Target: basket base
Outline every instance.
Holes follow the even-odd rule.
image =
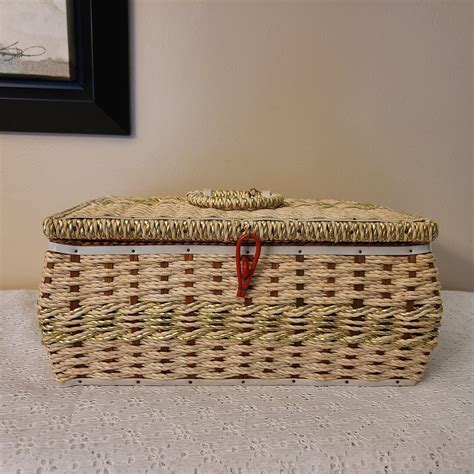
[[[355,386],[412,386],[417,385],[418,381],[399,379],[390,379],[377,381],[373,381],[349,379],[342,379],[321,381],[304,379],[199,379],[188,379],[160,380],[137,378],[113,380],[86,378],[79,378],[61,382],[61,385],[65,387],[84,385],[115,386],[139,385],[160,386],[231,386],[240,385],[263,386],[297,385],[300,386],[340,386],[344,385]]]

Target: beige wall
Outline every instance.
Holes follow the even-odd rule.
[[[435,246],[445,289],[473,289],[472,214],[472,97],[471,2],[408,1],[218,2],[163,2],[155,0],[136,0],[133,7],[135,134],[133,138],[6,134],[0,136],[0,156],[2,160],[2,252],[3,288],[37,287],[46,243],[40,228],[43,217],[84,200],[103,195],[182,194],[191,189],[214,188],[268,188],[293,197],[335,197],[378,202],[396,208],[419,212],[440,221],[441,235]]]

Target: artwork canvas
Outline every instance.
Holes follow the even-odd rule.
[[[130,114],[129,45],[129,33],[128,0],[0,0],[0,132],[67,133],[129,135],[131,131]],[[114,47],[110,46],[113,38]]]
[[[74,80],[74,50],[72,24],[72,9],[70,0],[0,0],[0,77],[23,77],[28,79],[35,78],[53,80]]]

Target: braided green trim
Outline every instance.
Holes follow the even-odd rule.
[[[175,340],[184,342],[202,339],[208,340],[261,341],[286,341],[290,343],[306,341],[329,342],[348,344],[362,344],[385,345],[398,348],[411,348],[436,340],[442,312],[441,305],[424,304],[408,312],[400,307],[378,308],[367,306],[355,309],[348,305],[308,305],[300,307],[289,305],[269,305],[213,304],[198,302],[190,304],[166,303],[115,304],[88,306],[82,306],[72,311],[41,309],[38,315],[45,344],[70,344],[87,341],[119,341],[130,342],[144,340],[166,341]]]

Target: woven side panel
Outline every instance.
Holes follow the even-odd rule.
[[[71,301],[78,300],[82,306],[130,303],[130,298],[136,296],[137,302],[167,303],[172,302],[180,303],[192,297],[194,302],[239,304],[243,301],[236,296],[237,280],[234,257],[227,255],[199,255],[187,256],[171,254],[132,256],[112,255],[81,256],[80,261],[75,262],[67,255],[47,251],[41,292],[50,296],[40,302],[43,308],[59,311],[68,310]],[[433,254],[418,255],[414,263],[404,256],[367,256],[362,263],[350,256],[330,256],[318,255],[295,258],[291,256],[261,256],[248,296],[254,304],[273,304],[294,305],[297,299],[303,299],[306,305],[351,305],[355,299],[363,300],[364,305],[379,307],[405,306],[408,299],[415,305],[439,304],[439,287]],[[70,289],[72,285],[75,289],[74,295]]]
[[[113,378],[145,377],[154,379],[251,377],[264,378],[304,378],[318,380],[349,378],[364,380],[384,380],[388,378],[420,379],[437,339],[441,310],[437,273],[432,255],[378,257],[324,256],[262,256],[251,290],[245,299],[235,297],[237,283],[234,258],[230,256],[209,255],[71,256],[48,252],[40,292],[38,317],[56,375],[61,381],[76,377]]]
[[[253,341],[248,344],[229,341],[216,342],[201,340],[190,346],[177,341],[156,342],[151,340],[142,342],[139,346],[128,343],[106,342],[89,342],[80,347],[58,344],[49,347],[51,360],[57,379],[63,381],[79,377],[87,377],[101,379],[145,378],[161,380],[188,378],[218,379],[227,378],[253,378],[266,379],[299,378],[313,380],[331,380],[341,378],[348,378],[371,381],[393,379],[420,380],[425,369],[436,340],[408,349],[367,344],[352,348],[336,343],[325,344],[309,341],[297,346],[280,343],[267,343],[260,341]]]

